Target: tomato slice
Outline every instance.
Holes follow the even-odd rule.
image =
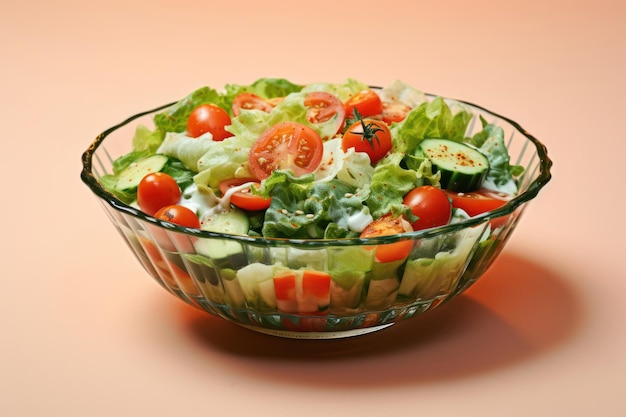
[[[469,216],[473,217],[499,208],[506,204],[513,196],[506,194],[498,193],[488,190],[482,189],[474,192],[464,193],[459,193],[448,190],[444,190],[451,200],[453,207],[463,209]],[[507,222],[509,216],[505,216],[491,220],[491,226],[494,228],[501,226]]]
[[[268,113],[272,110],[273,106],[266,100],[257,95],[248,92],[244,92],[237,95],[233,101],[232,107],[233,115],[235,116],[239,116],[242,109],[247,110],[260,110]]]
[[[249,185],[248,187],[240,188],[230,195],[230,202],[234,205],[245,210],[255,211],[267,209],[271,203],[271,199],[266,199],[258,195],[252,194]],[[253,183],[257,186],[261,185],[256,179],[250,178],[234,178],[222,181],[219,185],[219,188],[223,195],[227,194],[228,191],[234,187],[239,187],[245,184]]]
[[[379,115],[383,112],[383,104],[378,94],[372,90],[364,90],[354,95],[347,100],[344,106],[345,108],[345,113],[351,118],[354,114],[354,110],[355,108],[362,117],[369,117]]]
[[[363,231],[360,236],[362,238],[369,238],[403,233],[412,231],[412,227],[401,217],[393,217],[390,213],[370,223]],[[375,259],[380,262],[391,262],[407,258],[413,246],[413,241],[409,240],[404,241],[399,241],[394,243],[378,245],[375,249]]]
[[[333,122],[335,129],[330,129],[328,137],[333,136],[342,129],[346,114],[342,103],[339,98],[332,94],[324,92],[312,92],[307,94],[304,100],[304,105],[308,108],[306,116],[308,121],[312,124],[319,124]]]
[[[396,122],[399,122],[405,119],[407,115],[411,110],[409,106],[399,102],[386,102],[382,103],[382,107],[383,105],[382,114],[382,120],[389,124]]]
[[[275,169],[291,169],[297,177],[314,171],[320,164],[323,154],[323,143],[319,134],[309,127],[295,122],[282,122],[266,130],[254,143],[249,153],[249,168],[259,181],[267,178]]]

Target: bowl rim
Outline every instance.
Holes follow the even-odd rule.
[[[133,115],[101,132],[96,137],[82,155],[81,179],[95,195],[105,202],[115,210],[126,214],[145,222],[151,223],[162,228],[202,238],[219,238],[237,241],[244,243],[262,246],[289,246],[305,248],[315,248],[333,246],[351,246],[383,244],[406,240],[412,240],[432,237],[445,234],[481,224],[491,219],[511,214],[516,208],[536,197],[539,192],[552,178],[551,170],[553,162],[548,155],[547,147],[518,123],[510,118],[468,101],[443,96],[424,92],[425,96],[429,98],[441,97],[445,100],[452,100],[471,107],[507,122],[535,146],[539,160],[540,172],[536,179],[532,181],[524,192],[516,196],[497,209],[453,224],[399,234],[365,238],[307,239],[281,238],[272,238],[230,234],[208,231],[176,225],[170,222],[157,219],[121,201],[103,187],[92,172],[94,154],[107,137],[115,131],[144,116],[155,113],[173,106],[178,100]],[[380,87],[371,86],[371,88],[380,89]]]

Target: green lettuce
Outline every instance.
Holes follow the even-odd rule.
[[[488,123],[482,116],[480,117],[483,129],[472,137],[471,142],[474,146],[478,147],[481,152],[487,156],[490,166],[485,182],[485,187],[510,194],[516,194],[517,190],[517,185],[514,178],[523,173],[524,167],[510,164],[510,157],[504,141],[504,131],[501,127]]]
[[[262,234],[267,237],[280,238],[322,238],[357,237],[360,232],[352,230],[348,220],[354,216],[369,216],[369,210],[364,204],[364,195],[357,193],[355,188],[336,180],[315,183],[313,174],[296,177],[289,171],[283,170],[276,170],[264,181],[260,189],[254,191],[266,197],[272,197],[272,203],[266,211],[262,230]]]
[[[282,78],[260,78],[251,84],[247,85],[230,84],[225,86],[226,96],[232,98],[241,93],[246,92],[254,94],[266,99],[283,97],[295,92],[299,92],[302,88],[302,86]]]
[[[405,159],[416,159],[401,153],[396,152],[389,154],[376,165],[371,182],[367,187],[368,192],[367,204],[374,218],[378,218],[388,213],[411,215],[406,206],[402,205],[403,197],[415,187],[427,184],[439,186],[439,174],[433,174],[431,161],[422,157],[419,167],[411,169],[407,167]]]
[[[447,139],[460,141],[464,139],[467,127],[473,116],[471,111],[464,106],[457,102],[452,102],[454,107],[449,106],[445,99],[437,97],[431,101],[422,103],[412,110],[402,122],[393,125],[390,130],[394,139],[394,151],[410,154],[415,152],[422,139],[431,138]]]
[[[158,130],[164,136],[166,132],[175,132],[179,133],[185,131],[188,117],[195,108],[201,104],[210,103],[217,105],[230,113],[231,111],[232,100],[212,88],[204,86],[194,91],[164,111],[154,115],[154,122]]]

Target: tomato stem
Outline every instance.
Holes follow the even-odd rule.
[[[355,107],[353,110],[353,118],[351,117],[347,126],[353,126],[355,123],[360,122],[363,129],[363,133],[351,131],[351,133],[355,134],[359,134],[362,136],[362,140],[367,140],[370,146],[374,147],[373,139],[375,139],[379,147],[380,145],[380,141],[377,135],[378,132],[383,130],[374,123],[367,123],[363,118],[359,111]]]

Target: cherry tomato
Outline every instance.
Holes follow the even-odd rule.
[[[346,151],[350,148],[354,148],[358,152],[364,152],[368,154],[373,165],[384,157],[392,148],[391,134],[386,123],[382,121],[371,119],[362,119],[352,124],[346,131],[343,136],[342,145],[343,150]]]
[[[411,111],[411,107],[402,103],[398,102],[384,102],[383,105],[382,116],[382,120],[390,125],[394,122],[399,122],[405,119],[406,115]]]
[[[404,198],[403,203],[409,207],[414,215],[418,216],[418,220],[412,223],[413,230],[421,230],[446,225],[450,221],[452,212],[452,206],[446,193],[437,187],[427,185],[415,188],[408,193]]]
[[[148,225],[155,239],[163,249],[173,252],[178,251],[187,253],[191,253],[195,251],[193,245],[196,238],[182,233],[168,232],[163,228],[158,226]],[[154,215],[155,218],[174,223],[178,225],[193,228],[200,228],[200,221],[194,212],[186,207],[178,205],[169,205],[158,210]]]
[[[182,226],[193,228],[200,228],[200,223],[196,214],[187,207],[179,205],[169,205],[160,209],[155,213],[154,217],[158,219],[167,221]]]
[[[137,202],[142,211],[150,215],[154,215],[157,211],[163,207],[179,203],[181,196],[181,191],[176,181],[168,174],[161,172],[147,174],[140,182],[137,191]]]
[[[363,231],[360,236],[362,238],[368,238],[388,235],[399,234],[412,231],[412,227],[401,217],[394,218],[390,213],[370,223]],[[393,243],[378,245],[376,248],[375,257],[378,262],[390,262],[400,260],[406,258],[412,249],[413,243],[410,239]]]
[[[267,209],[270,205],[272,199],[266,199],[260,196],[251,193],[250,187],[234,192],[230,198],[230,202],[234,205],[245,210],[257,211]],[[232,188],[248,183],[255,183],[257,187],[260,183],[255,179],[245,178],[231,178],[233,179],[224,180],[219,184],[219,188],[223,195],[227,193]]]
[[[207,132],[211,133],[214,141],[221,141],[228,137],[233,136],[230,132],[226,131],[225,127],[231,125],[231,119],[227,112],[219,106],[208,103],[200,105],[193,110],[188,119],[187,124],[187,134],[191,137],[196,138]]]
[[[260,110],[268,113],[272,110],[273,106],[266,100],[252,93],[245,92],[237,95],[234,100],[232,105],[232,109],[234,116],[238,116],[241,112],[242,109],[247,110]]]
[[[345,108],[345,112],[350,118],[354,113],[355,108],[362,117],[369,117],[379,115],[383,112],[383,104],[378,94],[372,90],[364,90],[354,95],[347,100],[344,106]]]
[[[266,130],[253,144],[249,156],[249,165],[250,169],[257,179],[262,180],[266,178],[276,169],[291,169],[297,177],[312,172],[320,165],[323,154],[323,142],[319,135],[311,128],[295,122],[282,122]]]
[[[343,126],[346,114],[342,103],[339,98],[332,94],[324,92],[311,92],[305,97],[304,104],[308,108],[306,116],[308,121],[313,124],[325,123],[333,119],[337,129],[333,132],[333,135],[340,131]]]
[[[513,196],[505,194],[501,194],[486,190],[479,190],[474,192],[464,193],[460,193],[448,190],[444,190],[451,199],[453,207],[462,209],[471,217],[479,215],[499,208],[506,204]],[[496,228],[506,223],[508,216],[494,219],[491,222],[492,227]]]

